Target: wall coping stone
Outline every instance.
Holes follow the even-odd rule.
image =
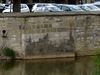
[[[76,16],[87,15],[91,15],[100,16],[100,12],[48,12],[44,13],[38,12],[36,13],[0,13],[0,18],[6,17],[10,17],[13,18],[11,17],[17,18],[21,18],[34,17],[44,17],[47,16],[45,17],[50,16]]]

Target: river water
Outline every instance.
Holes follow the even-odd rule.
[[[73,58],[67,59],[69,58],[65,59],[52,59],[46,60],[48,59],[38,60],[23,60],[9,61],[1,60],[0,63],[0,75],[100,75],[100,56],[91,56],[87,57]]]

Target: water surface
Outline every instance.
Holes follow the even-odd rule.
[[[63,59],[57,60],[59,59],[55,60],[56,59],[49,60],[45,60],[47,59],[43,60],[23,60],[17,61],[19,60],[15,61],[7,61],[1,60],[0,63],[0,75],[100,75],[100,56],[97,56],[93,57],[86,57],[76,58],[71,60],[67,59]]]

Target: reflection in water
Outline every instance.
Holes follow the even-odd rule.
[[[100,56],[97,56],[93,57],[85,57],[77,58],[76,60],[68,61],[66,59],[62,60],[39,60],[41,61],[33,60],[29,60],[13,61],[0,61],[0,75],[100,75]]]
[[[95,65],[94,72],[93,70],[93,75],[100,75],[100,56],[94,56],[96,57],[92,57],[94,61]]]
[[[24,75],[22,74],[23,70],[23,63],[18,61],[9,61],[1,60],[0,63],[0,75]]]
[[[73,69],[74,63],[72,62],[66,62],[58,61],[60,62],[56,61],[54,62],[39,62],[35,63],[31,62],[26,62],[25,65],[29,65],[25,67],[25,69],[26,75],[73,75],[73,73],[74,67]]]

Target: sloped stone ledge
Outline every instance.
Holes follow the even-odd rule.
[[[31,56],[20,57],[16,57],[15,59],[22,60],[26,60],[39,59],[53,59],[66,58],[74,58],[75,57],[75,53],[73,52],[67,52],[69,53],[56,54],[49,54],[41,55],[37,55],[33,56],[35,55]],[[8,60],[11,58],[8,57],[0,57],[1,60],[6,60],[4,59]]]

